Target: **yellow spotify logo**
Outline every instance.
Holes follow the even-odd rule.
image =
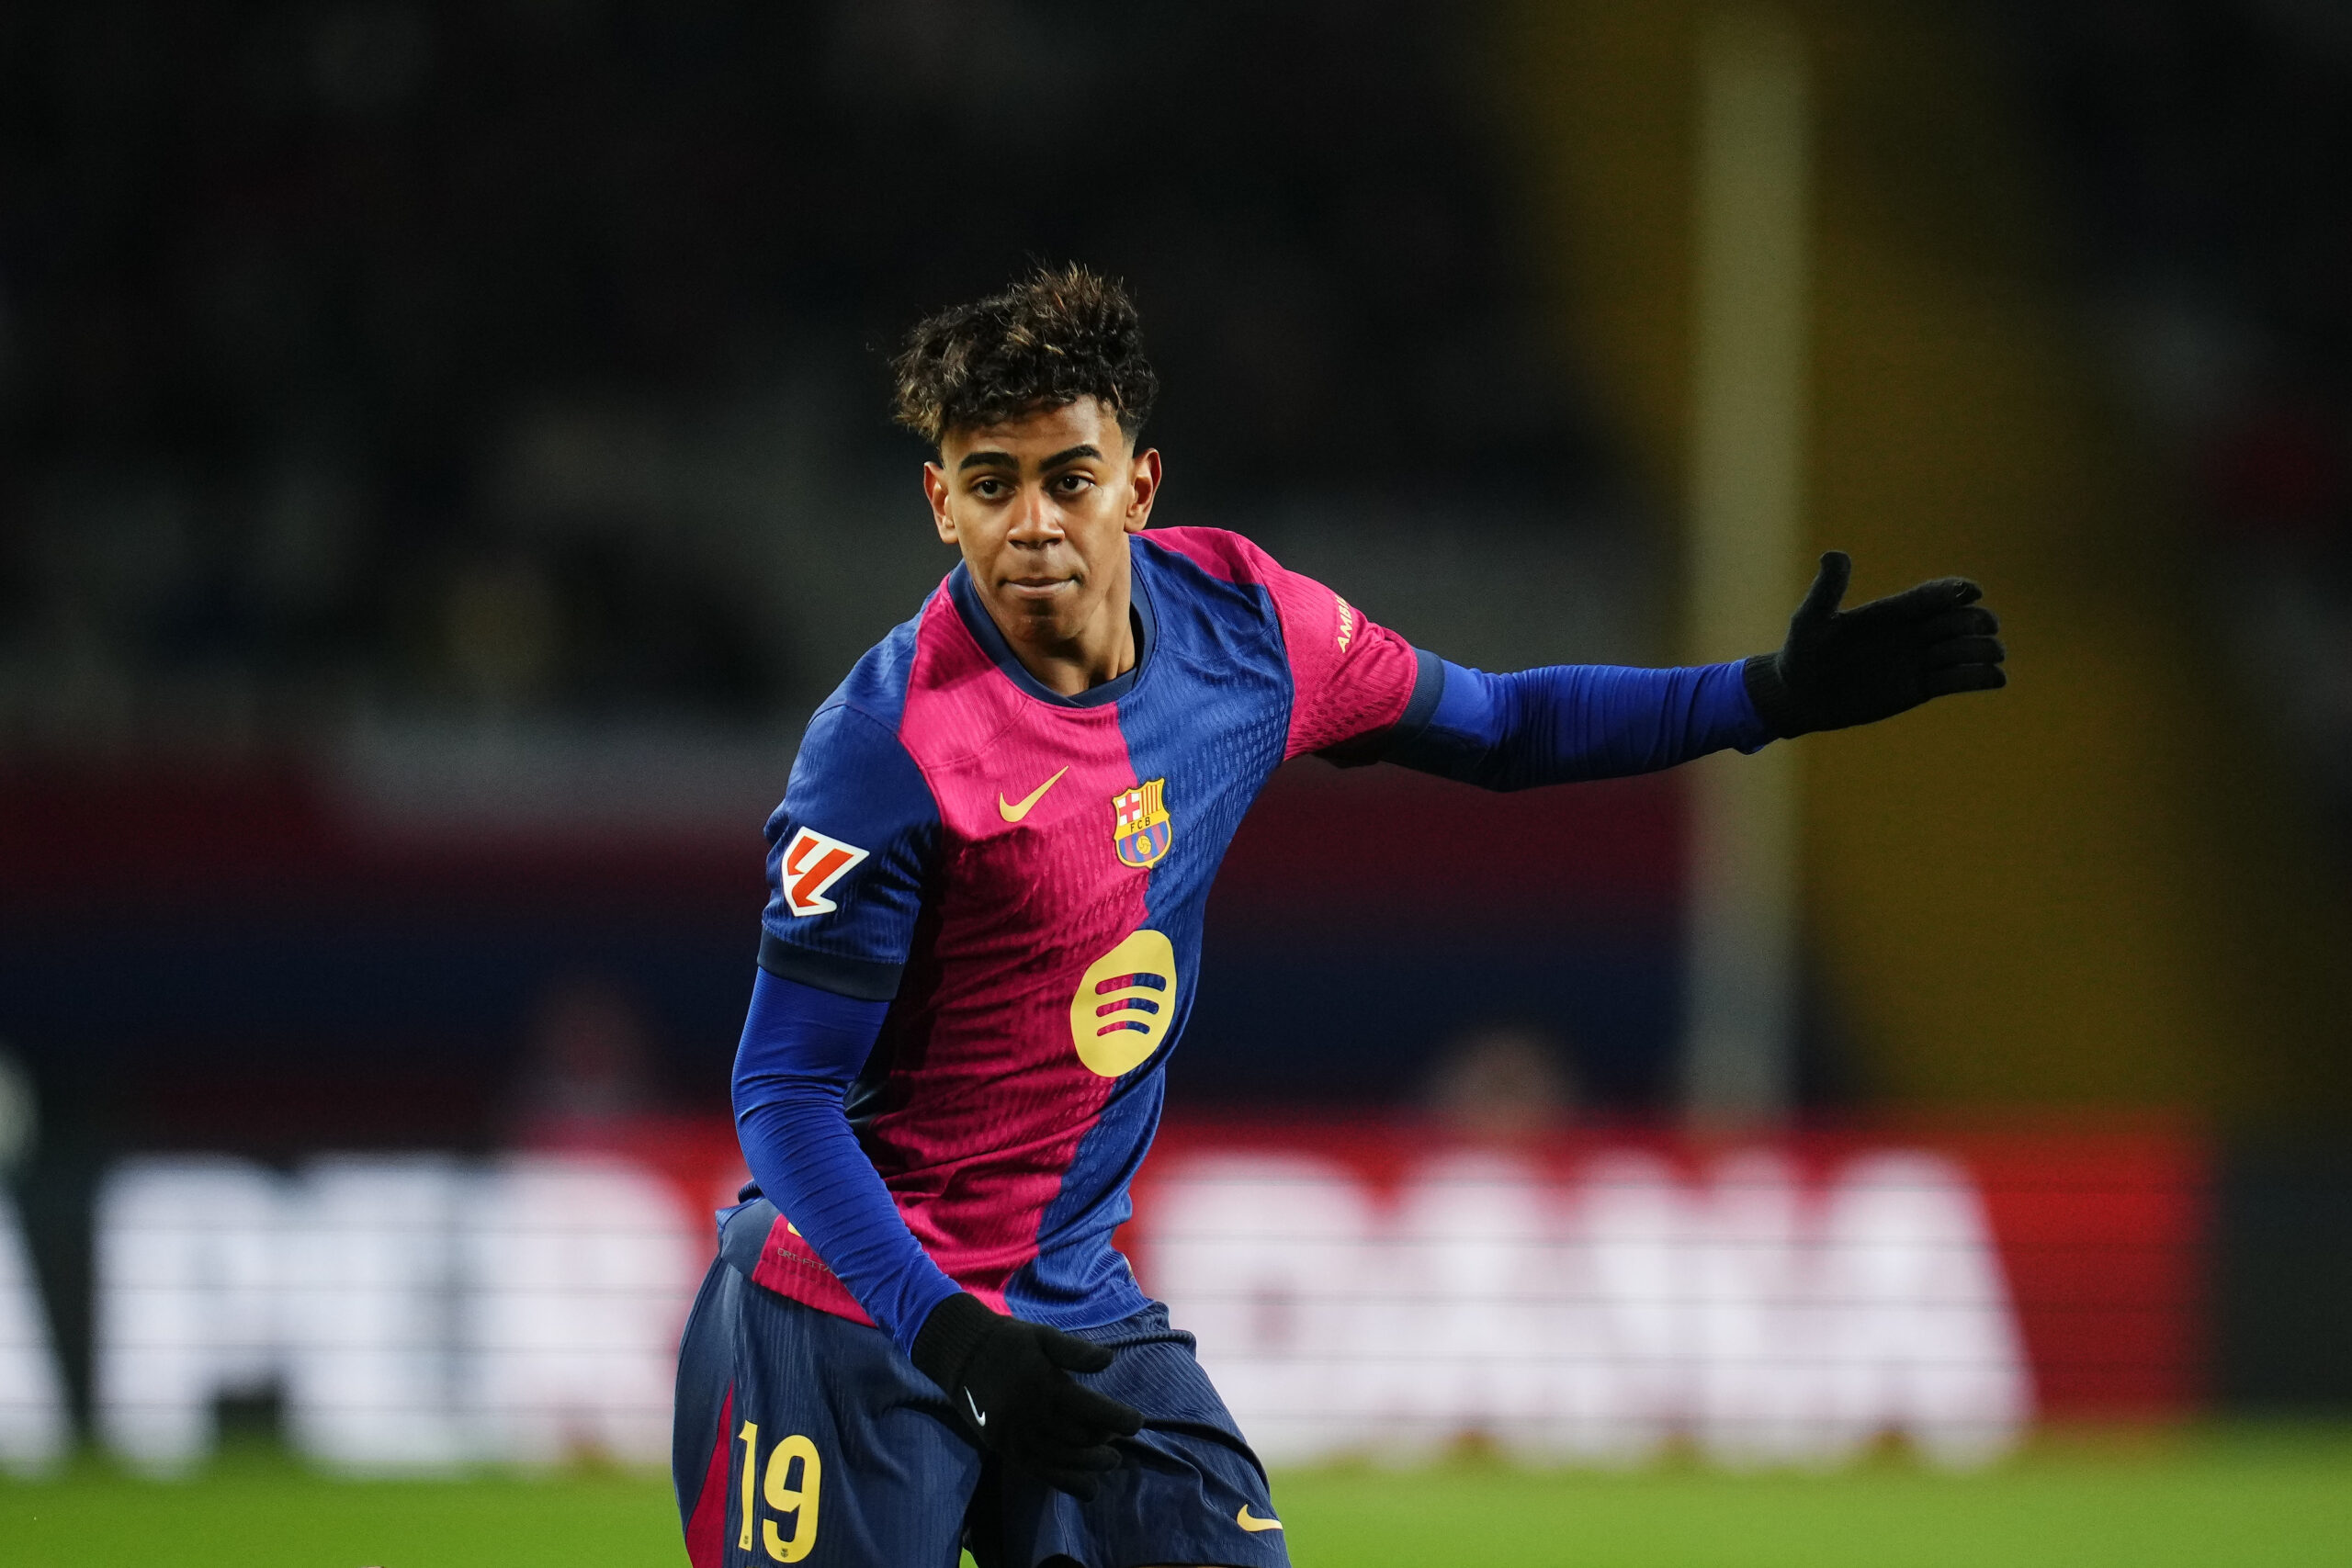
[[[1176,999],[1177,977],[1172,944],[1164,934],[1148,929],[1136,931],[1088,967],[1072,999],[1069,1020],[1079,1059],[1092,1072],[1109,1078],[1123,1075],[1149,1058],[1165,1038]]]

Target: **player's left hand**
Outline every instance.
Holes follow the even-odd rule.
[[[1936,579],[1845,612],[1838,609],[1851,573],[1850,557],[1834,549],[1822,555],[1819,573],[1791,621],[1787,640],[1780,651],[1748,660],[1744,673],[1748,694],[1767,725],[1780,738],[1874,722],[1953,692],[1996,689],[2007,684],[1998,618],[1977,603],[1983,591],[1975,582],[1958,577]]]
[[[910,1359],[943,1389],[967,1434],[977,1445],[1001,1454],[1008,1464],[1083,1501],[1096,1496],[1103,1475],[1123,1462],[1114,1440],[1137,1433],[1143,1418],[1135,1408],[1080,1384],[1069,1373],[1102,1371],[1112,1365],[1114,1354],[1104,1347],[1047,1326],[999,1314],[965,1292],[941,1302],[919,1333]]]

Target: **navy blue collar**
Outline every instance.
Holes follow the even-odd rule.
[[[947,579],[951,598],[963,622],[993,662],[1024,692],[1042,702],[1065,707],[1086,708],[1114,703],[1131,692],[1148,666],[1156,640],[1156,619],[1136,551],[1131,543],[1131,612],[1137,641],[1136,662],[1126,672],[1074,696],[1058,694],[1039,682],[1020,661],[984,605],[979,603],[966,565],[959,561]]]

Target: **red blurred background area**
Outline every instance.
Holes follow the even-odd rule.
[[[1893,1151],[1927,1154],[1952,1162],[1981,1205],[2008,1307],[2027,1355],[2037,1412],[2060,1421],[2177,1418],[2202,1407],[2211,1389],[2208,1268],[2213,1156],[2208,1142],[2179,1126],[2112,1127],[2052,1117],[2028,1128],[1891,1123],[1763,1141],[1628,1131],[1544,1131],[1501,1145],[1536,1179],[1566,1190],[1611,1156],[1635,1151],[1661,1159],[1689,1191],[1700,1191],[1737,1156],[1762,1152],[1786,1163],[1801,1188],[1817,1194],[1861,1156]],[[1309,1155],[1353,1175],[1377,1206],[1393,1203],[1399,1187],[1450,1150],[1496,1148],[1491,1141],[1468,1142],[1429,1118],[1323,1120],[1172,1117],[1137,1188],[1137,1219],[1121,1235],[1122,1248],[1141,1258],[1148,1287],[1157,1186],[1203,1156],[1234,1153]]]
[[[1168,1120],[1135,1190],[1136,1213],[1116,1238],[1148,1292],[1168,1294],[1181,1314],[1215,1310],[1219,1286],[1247,1297],[1250,1323],[1273,1325],[1255,1346],[1212,1345],[1215,1354],[1306,1355],[1316,1348],[1316,1322],[1299,1307],[1323,1291],[1408,1310],[1457,1290],[1475,1322],[1466,1345],[1433,1345],[1426,1322],[1385,1351],[1402,1363],[1448,1354],[1508,1355],[1493,1311],[1530,1293],[1589,1306],[1595,1286],[1583,1275],[1544,1278],[1558,1248],[1593,1245],[1580,1213],[1600,1188],[1652,1173],[1678,1208],[1646,1241],[1670,1254],[1662,1294],[1613,1304],[1668,1320],[1658,1337],[1701,1358],[1706,1332],[1691,1314],[1768,1312],[1789,1305],[1748,1275],[1709,1274],[1720,1254],[1791,1253],[1760,1275],[1838,1292],[1804,1272],[1855,1241],[1826,1216],[1840,1182],[1889,1159],[1951,1173],[1956,1198],[1982,1221],[1975,1235],[1936,1227],[1874,1239],[1933,1252],[1982,1245],[1990,1311],[2017,1347],[2030,1417],[2061,1422],[2177,1421],[2206,1408],[2212,1393],[2211,1262],[2214,1158],[2209,1143],[2177,1125],[2106,1126],[2049,1116],[2026,1128],[1894,1122],[1762,1139],[1539,1124],[1501,1134],[1468,1131],[1430,1114],[1238,1116],[1181,1111]],[[662,1177],[684,1209],[698,1217],[732,1200],[743,1168],[726,1122],[706,1117],[542,1126],[531,1146],[572,1154],[622,1155]],[[1210,1252],[1210,1265],[1163,1270],[1170,1190],[1203,1179],[1232,1181],[1234,1172],[1258,1173],[1236,1202],[1284,1211],[1284,1189],[1335,1184],[1351,1190],[1367,1218],[1360,1234],[1335,1235],[1308,1216],[1330,1212],[1312,1192],[1276,1242],[1296,1254],[1296,1268],[1268,1274],[1259,1267],[1270,1228],[1246,1222],[1187,1234],[1185,1245]],[[1432,1224],[1442,1235],[1487,1237],[1501,1252],[1486,1266],[1424,1271],[1409,1261],[1415,1237],[1427,1246]],[[1789,1232],[1739,1218],[1739,1199],[1759,1174],[1786,1180],[1802,1206]],[[1496,1184],[1526,1189],[1557,1224],[1540,1236],[1480,1211]],[[1925,1273],[1894,1308],[1934,1314],[1954,1310],[1950,1277]],[[1765,1325],[1751,1341],[1787,1359],[1829,1355],[1802,1330]],[[1380,1256],[1351,1277],[1335,1271],[1334,1249],[1362,1246]],[[1538,1359],[1561,1353],[1557,1326],[1520,1348]]]

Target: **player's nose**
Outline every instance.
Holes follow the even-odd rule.
[[[1046,543],[1060,536],[1059,521],[1055,509],[1041,489],[1024,489],[1018,502],[1009,536],[1015,542],[1033,545]]]

